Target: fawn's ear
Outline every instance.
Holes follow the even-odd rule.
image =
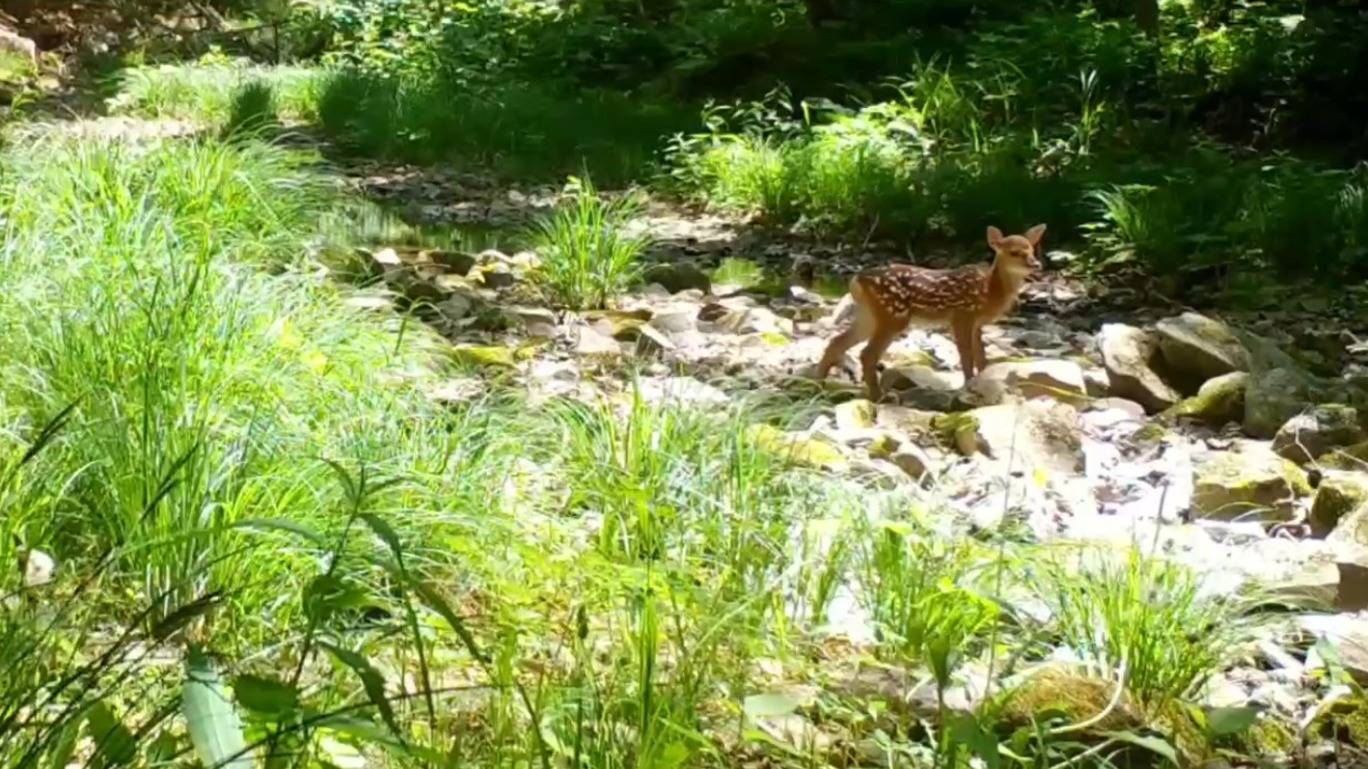
[[[1001,230],[994,226],[989,226],[987,229],[987,241],[991,248],[996,249],[1004,238],[1004,236]]]
[[[1039,224],[1030,228],[1025,234],[1026,239],[1030,242],[1033,247],[1038,245],[1046,230],[1046,224]]]

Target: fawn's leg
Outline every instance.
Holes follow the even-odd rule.
[[[985,345],[982,340],[982,324],[975,324],[973,328],[972,343],[975,356],[975,371],[982,372],[987,366]]]
[[[860,356],[863,370],[863,380],[867,388],[868,399],[873,402],[878,402],[882,394],[879,379],[878,365],[883,355],[902,329],[897,326],[883,326],[875,329]]]
[[[874,320],[871,314],[862,306],[857,305],[855,318],[851,325],[843,332],[831,339],[818,366],[817,375],[818,380],[825,379],[831,367],[841,363],[850,348],[869,338],[874,326]]]
[[[974,375],[977,361],[977,353],[975,345],[975,325],[971,316],[958,316],[951,319],[951,325],[953,334],[959,355],[965,384],[967,385]]]

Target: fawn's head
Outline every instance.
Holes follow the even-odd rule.
[[[995,265],[1003,267],[1012,273],[1024,276],[1041,268],[1041,264],[1036,254],[1041,239],[1046,229],[1046,225],[1040,224],[1030,228],[1024,235],[1005,236],[997,227],[991,226],[987,227],[987,237],[988,243],[995,253]]]

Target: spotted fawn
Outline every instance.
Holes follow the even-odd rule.
[[[850,291],[855,310],[855,322],[830,341],[818,367],[817,378],[824,379],[832,367],[840,363],[848,350],[863,341],[868,341],[861,354],[862,374],[871,401],[881,399],[878,365],[890,344],[910,326],[949,326],[955,338],[966,383],[987,365],[981,334],[982,327],[1001,318],[1011,310],[1027,278],[1041,266],[1036,253],[1046,227],[1042,224],[1030,228],[1024,235],[1005,236],[996,226],[987,228],[987,240],[995,255],[991,267],[976,265],[942,271],[897,263],[861,273],[851,280]]]

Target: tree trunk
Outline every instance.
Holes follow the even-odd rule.
[[[1146,35],[1152,38],[1158,37],[1159,31],[1160,14],[1158,0],[1136,0],[1135,13],[1137,25]]]

